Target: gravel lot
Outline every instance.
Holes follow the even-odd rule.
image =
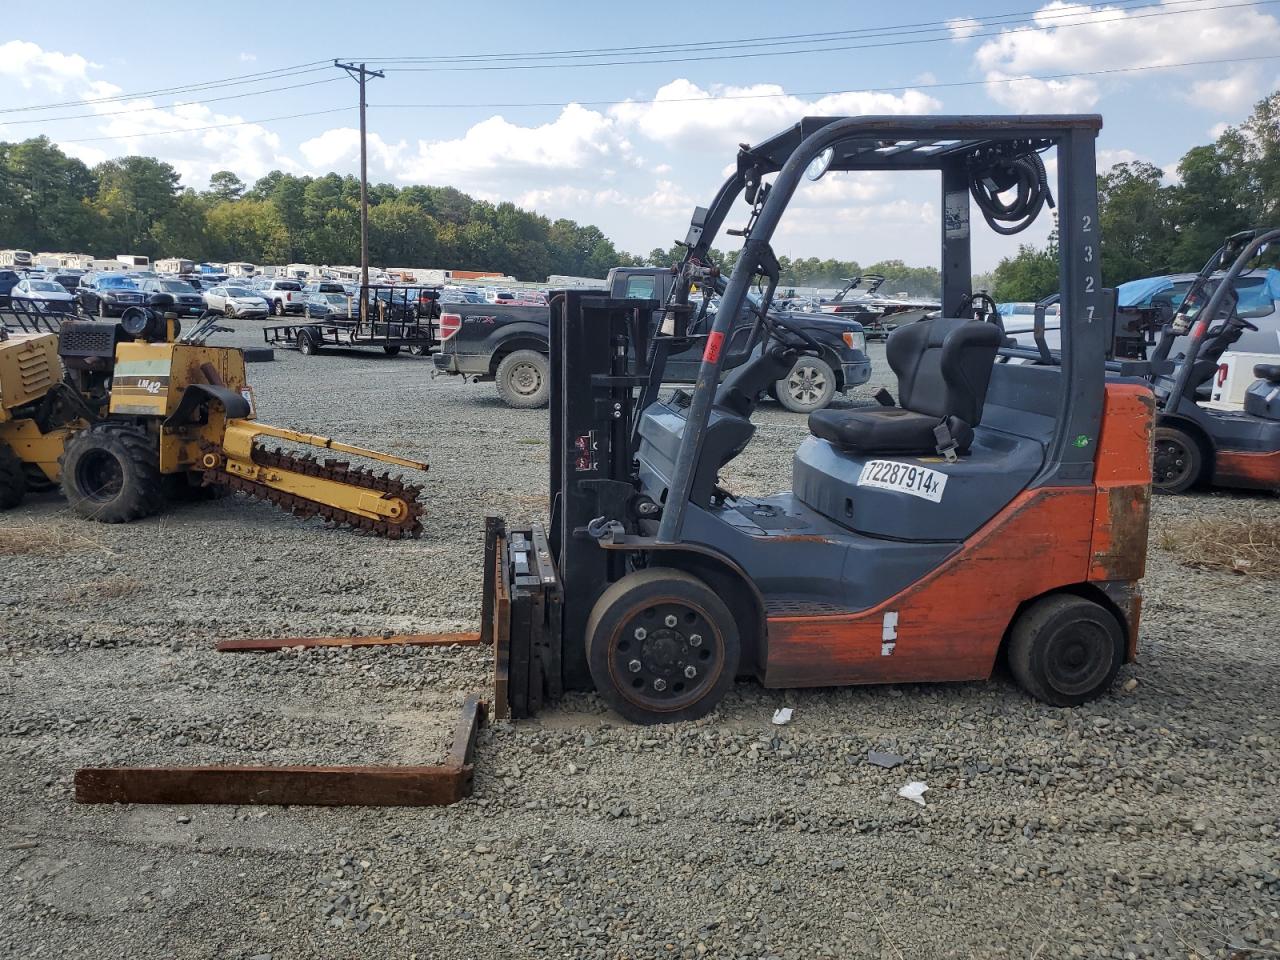
[[[423,763],[440,757],[464,693],[486,686],[487,659],[480,649],[334,649],[263,655],[214,655],[215,639],[269,635],[475,629],[483,515],[531,518],[544,511],[547,459],[545,413],[507,410],[490,385],[431,378],[429,361],[370,353],[308,358],[286,351],[252,369],[261,419],[429,460],[427,535],[413,543],[365,539],[238,499],[183,506],[131,527],[95,526],[69,516],[56,496],[38,497],[0,521],[31,535],[1,559],[0,620],[0,950],[13,957],[333,958],[620,957],[1275,957],[1280,947],[1280,627],[1271,580],[1186,569],[1159,545],[1161,534],[1196,516],[1256,517],[1280,524],[1280,498],[1207,495],[1157,501],[1140,663],[1124,670],[1112,694],[1076,711],[1046,709],[1000,678],[988,684],[775,692],[742,683],[708,721],[654,729],[626,727],[593,697],[573,697],[536,720],[483,731],[474,798],[446,810],[75,806],[73,769],[98,763]],[[727,479],[743,493],[785,487],[803,419],[766,404],[756,441]],[[895,795],[908,780],[928,782],[924,809]],[[869,749],[901,755],[895,770],[869,764]],[[257,343],[257,324],[238,323],[237,343]],[[792,725],[771,727],[774,708],[794,707]]]

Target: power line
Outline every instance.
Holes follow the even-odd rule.
[[[386,72],[470,72],[557,69],[634,65],[651,65],[749,59],[803,55],[813,55],[844,51],[896,47],[942,42],[952,39],[949,34],[945,36],[826,47],[820,50],[803,49],[709,55],[705,56],[567,63],[543,63],[452,66],[385,66]],[[1279,0],[1247,0],[1242,2],[1150,13],[1124,13],[1119,17],[1086,20],[1077,22],[1024,27],[1019,32],[1038,32],[1118,22],[1126,22],[1193,13],[1276,4]],[[966,40],[1005,35],[1001,32],[971,34]]]
[[[116,102],[144,97],[170,95],[180,95],[187,92],[253,83],[326,70],[329,60],[312,62],[224,79],[115,95],[97,98],[86,98],[49,104],[0,109],[0,114],[39,111],[69,107],[80,107],[88,104]],[[315,66],[323,63],[327,66]]]
[[[814,33],[790,33],[760,37],[741,37],[736,40],[701,40],[675,44],[654,44],[606,47],[579,47],[569,50],[526,51],[515,50],[493,54],[459,54],[432,56],[369,56],[366,63],[463,63],[488,60],[535,60],[630,54],[640,55],[689,50],[711,50],[750,46],[774,46],[843,40],[855,36],[873,36],[896,33],[915,27],[950,29],[957,20],[971,20],[980,24],[986,19],[986,26],[1000,26],[996,20],[1013,18],[1024,20],[1038,14],[1041,19],[1080,17],[1079,9],[1042,13],[1037,10],[1019,10],[1011,13],[989,14],[979,17],[953,17],[943,20],[919,20],[913,23],[899,23],[892,26],[864,27]],[[1140,4],[1156,7],[1147,0],[1113,0],[1111,5]],[[1172,0],[1163,6],[1179,4],[1204,3],[1208,0]]]
[[[639,105],[737,100],[776,99],[788,97],[820,97],[862,93],[881,93],[914,90],[979,86],[1037,81],[1045,82],[1073,78],[1191,67],[1276,60],[1280,58],[1280,54],[1214,59],[1043,75],[962,81],[950,81],[840,90],[802,91],[760,94],[709,95],[702,97],[606,100],[587,100],[519,102],[455,103],[395,103],[369,104],[373,109],[507,109],[541,107]]]
[[[139,113],[162,111],[184,106],[202,105],[257,96],[277,92],[303,88],[341,81],[341,77],[331,77],[303,83],[246,92],[201,100],[178,101],[170,104],[148,107],[140,107],[114,111],[98,112],[52,117],[5,121],[5,126],[13,126],[23,124],[44,123],[87,118],[104,118]]]
[[[1234,63],[1270,61],[1280,59],[1279,54],[1248,57],[1237,57],[1043,75],[1002,78],[995,80],[954,81],[840,90],[808,91],[641,100],[589,100],[489,103],[409,103],[368,104],[371,109],[464,109],[564,107],[574,104],[585,106],[603,106],[629,104],[657,104],[730,100],[774,99],[788,97],[818,97],[860,93],[878,93],[910,90],[978,86],[997,83],[1045,82],[1065,79]],[[283,116],[231,122],[194,128],[183,128],[116,136],[104,136],[57,141],[61,143],[78,143],[152,136],[160,136],[267,123],[342,112],[349,108],[344,107]]]
[[[242,126],[260,124],[344,112],[350,109],[348,106],[260,119],[239,121],[195,127],[112,136],[102,136],[56,141],[60,143],[83,143],[109,140],[132,139],[143,137],[161,136],[191,133]]]

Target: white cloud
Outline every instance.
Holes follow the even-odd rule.
[[[46,51],[36,44],[28,41],[14,40],[0,44],[0,77],[14,80],[26,90],[39,86],[58,92],[87,83],[89,69],[95,65],[80,55]]]
[[[1207,132],[1208,136],[1215,141],[1230,129],[1233,125],[1224,121],[1213,125]]]
[[[1248,64],[1229,71],[1225,76],[1193,83],[1186,96],[1191,103],[1206,109],[1242,112],[1266,95],[1268,89],[1264,84],[1261,67],[1256,64]]]
[[[983,43],[975,53],[975,63],[989,82],[986,92],[998,103],[1023,112],[1090,109],[1102,95],[1098,81],[1082,77],[1051,81],[998,82],[1003,80],[1040,75],[1174,64],[1187,59],[1187,38],[1195,37],[1195,59],[1224,59],[1251,54],[1270,53],[1280,42],[1280,23],[1273,16],[1251,9],[1178,8],[1178,12],[1155,16],[1104,5],[1095,6],[1054,0],[1035,13],[1036,29],[1010,29]],[[1113,82],[1123,82],[1123,73]]]
[[[1149,157],[1140,154],[1130,149],[1124,148],[1120,149],[1098,149],[1096,155],[1096,166],[1100,172],[1104,171],[1115,165],[1122,163],[1151,162]]]
[[[242,62],[253,62],[257,60],[257,55],[250,52],[239,52],[239,60]]]
[[[659,88],[653,102],[630,101],[610,108],[609,113],[618,123],[664,145],[703,149],[730,148],[740,142],[756,142],[806,115],[879,114],[923,114],[941,110],[941,102],[914,89],[899,94],[851,92],[809,100],[789,95],[777,84],[758,84],[746,87],[714,86],[709,91],[686,79],[677,79]]]
[[[970,38],[979,31],[982,25],[981,21],[971,18],[964,17],[948,20],[946,24],[950,31],[953,41],[961,42]]]

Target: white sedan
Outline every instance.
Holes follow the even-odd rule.
[[[53,312],[74,312],[75,297],[65,288],[53,280],[25,278],[12,287],[11,299],[29,301],[37,308]]]
[[[222,285],[211,288],[204,293],[206,307],[211,311],[220,311],[228,317],[253,318],[265,318],[269,312],[269,303],[257,292],[246,287]]]

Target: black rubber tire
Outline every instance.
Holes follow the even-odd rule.
[[[384,345],[383,350],[386,355],[391,356],[397,356],[401,351],[401,345]]]
[[[109,319],[104,300],[99,297],[97,305],[97,317],[101,320]]]
[[[62,472],[62,490],[72,510],[82,517],[105,523],[124,523],[154,514],[163,507],[162,479],[159,467],[157,442],[142,431],[125,424],[100,423],[75,434],[67,443],[60,461]]]
[[[276,298],[271,301],[272,305],[271,310],[272,315],[279,317],[284,316],[285,312],[282,299]]]
[[[518,350],[504,357],[497,367],[495,379],[499,396],[510,407],[521,409],[531,409],[545,407],[549,401],[549,362],[547,356],[534,350]]]
[[[1157,426],[1154,431],[1153,444],[1152,488],[1157,493],[1174,494],[1184,492],[1199,483],[1204,471],[1205,458],[1203,450],[1195,438],[1181,429],[1169,426]]]
[[[246,363],[263,362],[272,362],[275,358],[275,352],[273,348],[265,347],[251,347],[242,349],[243,358]]]
[[[320,352],[318,341],[313,332],[305,328],[298,331],[296,338],[296,342],[300,353],[306,356],[312,356]]]
[[[1122,627],[1114,614],[1099,603],[1073,594],[1057,593],[1036,600],[1023,611],[1013,625],[1007,653],[1010,670],[1021,687],[1038,700],[1054,706],[1075,706],[1095,698],[1110,687],[1125,659],[1125,639]]]
[[[27,489],[26,470],[18,455],[6,445],[0,445],[0,510],[7,510],[18,506],[24,498]]]
[[[225,304],[223,312],[226,319],[235,319],[236,315],[234,307],[229,304]]]
[[[805,355],[798,358],[787,376],[775,382],[774,387],[779,403],[789,411],[806,414],[825,408],[835,395],[837,383],[834,371],[826,361],[818,357]]]
[[[413,344],[407,347],[408,353],[413,356],[419,357],[427,355],[428,351],[427,347],[421,344]]]
[[[740,640],[735,618],[719,596],[701,579],[680,570],[659,567],[632,572],[607,588],[594,605],[586,626],[586,657],[597,690],[608,705],[631,722],[645,725],[698,719],[712,712],[734,681],[740,658]],[[682,610],[675,630],[657,620],[655,608]],[[643,672],[632,674],[620,662],[630,654],[638,664],[644,658]],[[652,637],[635,637],[634,627],[651,621]],[[649,690],[650,676],[655,686],[662,681],[662,695],[640,695],[636,689]],[[693,633],[683,633],[690,621],[697,627],[698,646],[692,646]],[[705,671],[690,678],[685,671],[690,668]],[[632,653],[627,646],[637,641],[643,645]]]

